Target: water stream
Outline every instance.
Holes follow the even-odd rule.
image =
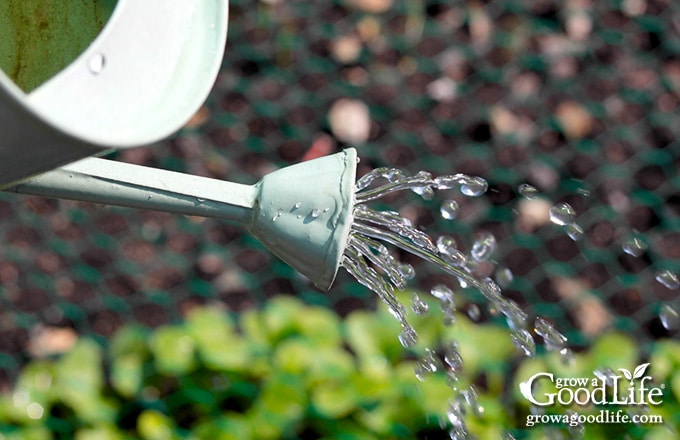
[[[408,281],[415,276],[414,267],[395,258],[390,248],[400,249],[423,259],[456,279],[461,288],[476,288],[488,303],[489,310],[504,316],[510,330],[513,343],[520,353],[528,357],[536,355],[535,334],[541,337],[546,350],[558,353],[566,364],[572,361],[572,354],[567,345],[567,338],[548,321],[540,317],[530,321],[528,315],[515,302],[503,296],[502,287],[512,282],[512,273],[506,268],[496,268],[495,279],[475,276],[475,269],[478,264],[490,261],[496,247],[496,238],[486,231],[477,236],[468,253],[462,252],[454,238],[444,235],[435,239],[412,225],[410,221],[395,211],[379,211],[371,209],[367,203],[397,191],[410,190],[426,199],[431,199],[437,190],[457,189],[466,197],[478,197],[486,192],[488,185],[483,178],[457,174],[435,177],[424,171],[408,176],[400,170],[392,168],[378,168],[360,178],[356,184],[354,219],[341,265],[363,285],[374,291],[401,325],[400,343],[405,347],[412,347],[419,336],[406,318],[407,308],[397,300],[395,292],[405,288]],[[426,348],[415,369],[415,376],[422,381],[428,373],[445,370],[455,394],[450,401],[447,416],[451,440],[467,438],[469,434],[463,417],[467,412],[477,414],[484,410],[477,404],[475,388],[457,389],[456,384],[464,362],[459,352],[457,341],[449,341],[441,358],[433,348]],[[549,221],[561,228],[575,242],[583,237],[584,231],[577,223],[575,210],[568,203],[557,203],[549,209]],[[456,293],[447,286],[437,284],[429,293],[440,302],[444,323],[449,326],[455,323]],[[635,231],[623,242],[622,251],[638,258],[648,249],[645,240]],[[680,328],[680,315],[674,306],[663,304],[659,313],[660,322],[669,330]],[[666,269],[656,273],[656,281],[671,289],[680,289],[680,280],[676,274]],[[444,200],[439,211],[443,219],[452,220],[457,217],[459,206],[455,200]],[[415,314],[422,315],[429,313],[429,305],[414,293],[409,307]],[[540,192],[531,185],[523,184],[517,189],[521,197],[530,200],[537,198]],[[474,321],[479,318],[479,306],[468,307],[468,315]]]
[[[496,310],[504,316],[511,331],[513,343],[522,354],[533,357],[537,348],[529,328],[528,315],[513,301],[504,297],[498,283],[490,278],[479,278],[472,274],[478,262],[489,260],[496,247],[495,237],[489,233],[479,234],[468,255],[460,250],[452,237],[442,236],[435,240],[424,232],[413,226],[410,221],[393,211],[377,211],[368,207],[366,203],[397,191],[410,190],[427,199],[432,198],[435,191],[458,188],[463,195],[476,198],[486,192],[488,185],[483,178],[458,174],[436,177],[422,171],[412,176],[406,176],[402,171],[392,168],[379,168],[363,176],[356,184],[356,204],[354,208],[354,219],[342,264],[359,282],[375,292],[401,324],[402,330],[399,338],[403,346],[410,347],[417,341],[417,334],[406,318],[406,307],[396,299],[395,290],[403,289],[414,274],[414,267],[397,261],[386,245],[393,246],[423,259],[456,279],[462,288],[474,287],[483,295],[492,310]],[[428,348],[417,364],[415,375],[422,380],[427,373],[444,370],[454,385],[462,369],[464,361],[459,353],[456,342],[452,341],[441,360],[433,349]],[[457,396],[451,399],[447,416],[451,428],[450,435],[452,439],[466,438],[468,433],[463,416],[468,410],[477,413],[481,410],[476,401],[477,391],[472,387],[457,391]],[[567,339],[548,321],[538,318],[533,325],[533,331],[543,337],[547,350],[560,352],[567,358],[570,354],[566,346]],[[437,285],[429,293],[440,302],[445,324],[450,325],[455,322],[456,301],[454,291],[443,285]],[[568,206],[557,206],[551,214],[562,225],[573,224],[573,210]],[[451,199],[442,204],[441,215],[448,220],[457,216],[458,204]],[[428,305],[415,293],[410,308],[417,314],[428,314]],[[512,277],[506,273],[505,278]]]

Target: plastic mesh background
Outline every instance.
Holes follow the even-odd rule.
[[[380,1],[311,2],[301,1],[265,2],[235,0],[231,2],[228,43],[222,70],[209,100],[180,134],[154,146],[119,153],[115,159],[250,184],[271,170],[317,155],[333,153],[346,146],[328,112],[340,98],[356,99],[368,106],[371,126],[369,139],[353,143],[360,155],[359,176],[377,166],[395,166],[413,174],[422,169],[438,174],[462,172],[487,178],[490,192],[475,200],[450,193],[426,203],[410,197],[388,198],[382,206],[401,210],[429,232],[454,235],[466,250],[479,230],[493,231],[499,243],[494,259],[515,274],[505,293],[526,309],[549,318],[579,347],[606,328],[618,328],[645,341],[662,337],[678,337],[662,326],[657,315],[663,302],[678,304],[678,293],[653,280],[658,269],[680,270],[680,151],[677,118],[680,83],[680,3],[667,0],[563,2],[545,0],[491,1],[395,1],[385,12],[368,12],[365,7]],[[0,381],[5,387],[28,358],[59,351],[60,344],[77,334],[106,338],[126,322],[156,326],[180,318],[188,306],[220,300],[236,311],[263,303],[272,295],[286,293],[345,312],[374,306],[374,296],[341,272],[331,292],[321,293],[234,225],[206,219],[5,194],[0,194]],[[537,186],[551,203],[569,202],[575,209],[586,237],[575,243],[556,225],[528,228],[519,221],[518,185],[527,182]],[[640,231],[650,248],[641,258],[625,255],[620,246],[633,230]],[[417,288],[426,289],[446,280],[441,274],[404,256],[418,267]],[[462,205],[457,221],[443,221],[437,213],[442,198],[455,198]],[[479,300],[471,291],[466,301]],[[482,321],[490,314],[482,307]]]

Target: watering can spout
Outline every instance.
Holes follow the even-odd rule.
[[[357,158],[355,149],[347,149],[340,153],[284,168],[265,176],[258,185],[257,203],[249,230],[273,253],[313,281],[319,289],[328,290],[334,281],[348,237],[352,221],[352,207],[354,203],[354,188]]]
[[[10,192],[74,200],[216,218],[240,222],[273,253],[311,280],[320,289],[328,291],[338,270],[351,225],[356,163],[356,150],[349,149],[340,153],[287,167],[267,175],[256,185],[246,185],[97,158],[88,158],[26,180],[5,190]]]

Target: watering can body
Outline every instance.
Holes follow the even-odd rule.
[[[54,75],[28,92],[17,85],[7,72],[0,71],[0,188],[8,187],[21,180],[88,156],[100,154],[112,148],[126,148],[148,144],[164,138],[180,128],[202,104],[211,89],[220,67],[226,39],[228,8],[228,0],[99,0],[115,4],[110,17],[99,34],[74,60]],[[19,57],[25,48],[14,38],[2,38],[0,55],[16,52]],[[8,18],[8,7],[21,7],[22,1],[11,1],[0,9],[0,18],[7,33],[10,27],[19,25]],[[40,2],[43,8],[64,8],[68,2]],[[72,34],[75,29],[64,29]]]

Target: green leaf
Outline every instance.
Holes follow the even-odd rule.
[[[311,401],[316,411],[323,416],[330,419],[338,419],[346,416],[358,407],[360,396],[356,389],[349,384],[338,382],[329,382],[315,387],[311,392]]]
[[[10,395],[5,396],[0,403],[0,420],[4,416],[13,420],[24,423],[35,424],[45,419],[49,410],[49,400],[54,380],[54,374],[52,365],[43,361],[37,361],[26,366],[21,372],[16,384],[14,392]]]
[[[544,359],[540,357],[538,357],[524,359],[518,368],[514,377],[514,383],[512,386],[512,391],[513,401],[518,403],[523,406],[528,407],[530,406],[530,402],[522,395],[521,388],[521,384],[537,373],[549,371]],[[548,382],[543,379],[538,386],[542,386],[544,388],[536,389],[534,395],[538,396],[549,390],[554,392],[554,387],[550,388],[550,389],[544,385]]]
[[[147,341],[149,337],[149,330],[143,327],[136,325],[130,325],[124,327],[115,333],[112,339],[108,350],[109,358],[114,359],[123,355],[133,353],[146,355],[148,352]]]
[[[113,425],[102,425],[91,428],[86,428],[78,430],[74,436],[74,440],[125,440],[125,436]]]
[[[190,314],[186,326],[188,332],[196,343],[196,348],[203,363],[210,368],[217,370],[242,371],[249,369],[251,362],[251,354],[250,345],[235,333],[233,323],[227,314],[215,308],[198,308]]]
[[[149,342],[150,348],[154,356],[155,365],[159,372],[166,374],[175,375],[187,374],[194,366],[194,355],[195,341],[186,330],[176,326],[164,326],[156,330],[153,334]]]
[[[300,337],[291,338],[280,343],[276,346],[273,356],[273,365],[283,372],[294,374],[305,374],[313,364],[316,358],[315,348],[307,340]]]
[[[103,375],[101,370],[102,362],[101,350],[96,343],[88,339],[82,339],[57,362],[55,369],[55,376],[61,386],[65,388],[71,388],[72,393],[95,395],[99,393],[103,384]]]
[[[269,341],[273,343],[298,332],[297,322],[300,316],[303,316],[303,304],[298,300],[292,297],[284,296],[273,298],[268,302],[262,312],[262,323],[267,333]]]
[[[79,418],[89,423],[106,422],[113,422],[116,409],[112,402],[102,397],[101,393],[104,382],[102,367],[102,354],[100,348],[94,341],[87,339],[82,339],[56,363],[54,371],[55,382],[51,390],[51,398],[57,401],[62,401],[74,410]]]
[[[651,375],[658,381],[665,381],[671,374],[675,370],[680,369],[680,342],[669,340],[656,342],[654,345],[650,361]]]
[[[29,427],[3,435],[3,440],[53,440],[52,434],[46,427],[40,426],[35,426],[33,427]]]
[[[502,369],[509,358],[516,352],[508,331],[504,328],[493,325],[478,325],[473,323],[465,316],[457,314],[455,325],[445,330],[445,341],[458,341],[460,347],[459,351],[464,361],[464,372],[468,377],[473,376],[482,371]]]
[[[136,353],[128,353],[114,358],[111,363],[111,382],[113,387],[118,393],[127,398],[135,396],[141,389],[143,382],[144,361],[140,355]]]
[[[355,311],[346,318],[345,326],[348,342],[350,346],[362,360],[377,355],[382,355],[388,358],[391,362],[396,362],[399,358],[403,356],[404,351],[399,342],[398,337],[400,329],[399,323],[392,317],[385,314],[376,314],[365,311]]]
[[[335,346],[340,345],[342,340],[340,320],[334,312],[326,308],[309,306],[304,308],[304,312],[298,317],[297,325],[300,333],[305,336],[313,343],[320,346]]]
[[[302,419],[308,404],[307,393],[303,377],[275,372],[266,378],[261,392],[254,404],[248,410],[247,415],[252,424],[255,438],[269,439],[280,438],[282,433],[293,430]]]
[[[591,357],[591,372],[602,367],[608,367],[616,370],[620,368],[625,368],[631,371],[636,367],[638,358],[638,350],[636,345],[631,338],[620,333],[609,333],[597,339],[590,349]]]
[[[225,440],[248,440],[252,439],[251,426],[246,417],[240,414],[232,413],[228,413],[220,417],[214,418],[209,421],[198,426],[193,432],[198,439]]]
[[[680,371],[676,371],[671,377],[670,383],[671,389],[676,401],[680,403]]]
[[[327,347],[323,348],[317,348],[310,360],[311,364],[308,381],[315,382],[323,380],[347,380],[356,369],[354,358],[346,351],[338,347]]]
[[[154,410],[144,410],[139,416],[137,420],[137,430],[140,436],[144,440],[170,440],[178,438],[175,432],[175,428],[171,420],[166,415]]]
[[[240,322],[241,328],[245,336],[250,342],[263,346],[269,346],[270,342],[261,313],[255,310],[247,310],[240,314]]]

